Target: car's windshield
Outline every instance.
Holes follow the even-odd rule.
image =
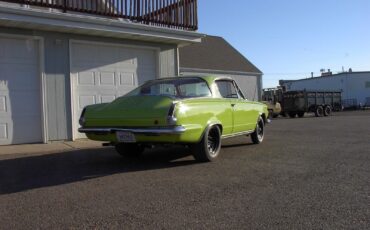
[[[150,95],[157,96],[163,95],[181,98],[204,97],[211,96],[211,92],[207,83],[203,79],[199,78],[180,78],[176,79],[172,79],[156,80],[148,82],[127,94],[126,96]]]

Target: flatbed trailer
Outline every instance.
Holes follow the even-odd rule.
[[[288,91],[282,93],[282,112],[292,118],[297,117],[303,117],[306,112],[314,112],[316,117],[328,116],[334,111],[338,111],[342,110],[341,97],[341,92],[319,91],[307,91]]]

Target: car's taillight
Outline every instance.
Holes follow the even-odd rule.
[[[85,107],[82,111],[79,121],[79,124],[82,126],[86,125],[85,124],[85,120],[84,116],[86,109]]]
[[[175,113],[176,103],[173,103],[170,108],[168,112],[167,119],[167,124],[171,125],[175,125],[177,121],[177,119]]]

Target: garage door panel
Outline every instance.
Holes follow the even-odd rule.
[[[119,73],[120,76],[119,85],[124,86],[135,86],[136,78],[134,73],[122,72]]]
[[[15,144],[25,143],[24,140],[27,140],[27,143],[40,142],[41,136],[37,134],[42,134],[42,129],[40,125],[41,119],[41,117],[37,115],[38,116],[32,116],[22,117],[22,119],[18,119],[17,122],[13,122],[13,129],[11,134],[12,136],[12,143]],[[25,133],[25,130],[29,130],[27,131]],[[39,121],[40,122],[35,122],[35,121]]]
[[[21,64],[8,64],[0,63],[0,88],[5,87],[9,90],[27,90],[31,89],[40,90],[40,81],[35,81],[34,77],[25,77],[28,76],[39,76],[39,70],[38,66],[29,66]]]
[[[77,76],[78,81],[77,81],[79,86],[80,84],[81,86],[86,85],[95,85],[95,76],[94,72],[88,72],[84,71],[86,72],[79,72]]]
[[[111,86],[115,86],[116,84],[115,76],[115,72],[100,72],[99,75],[100,75],[99,77],[99,81],[100,85]]]
[[[6,123],[0,123],[0,142],[1,140],[6,141],[4,140],[8,139],[8,128]]]
[[[86,105],[100,103],[108,103],[129,92],[145,81],[154,79],[156,74],[157,67],[156,52],[152,50],[137,48],[130,48],[113,44],[92,44],[80,42],[74,42],[72,45],[72,56],[71,67],[74,96],[74,128],[79,127],[78,120],[82,110]],[[78,138],[85,137],[74,130],[74,136]]]
[[[0,53],[0,145],[9,144],[16,144],[38,142],[42,142],[41,99],[41,89],[39,65],[39,48],[38,41],[32,39],[0,38],[0,48],[3,52]]]
[[[140,76],[140,78],[138,78],[138,85],[142,85],[144,83],[149,80],[157,78],[156,77],[156,73],[152,71],[145,70],[141,70],[139,71],[138,72],[138,76]]]
[[[101,103],[108,103],[116,99],[116,95],[102,95],[100,98]]]
[[[96,98],[96,96],[94,95],[80,95],[79,98],[79,109],[82,111],[83,108],[88,105],[95,104],[97,103]]]
[[[14,116],[41,116],[41,110],[39,109],[34,109],[36,108],[40,108],[41,106],[40,97],[40,93],[41,92],[32,90],[26,91],[18,90],[16,91],[11,91],[8,98],[8,106],[11,111],[13,117]]]
[[[7,101],[7,97],[4,95],[0,95],[0,114],[3,113],[7,112],[7,106],[8,108],[7,103],[8,105]]]

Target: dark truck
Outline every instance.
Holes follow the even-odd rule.
[[[316,117],[329,116],[332,111],[339,111],[342,109],[341,100],[341,92],[315,91],[288,91],[283,93],[282,94],[282,107],[284,115],[289,115],[289,117],[293,118],[297,116],[299,117],[303,117],[305,112],[314,112]]]

